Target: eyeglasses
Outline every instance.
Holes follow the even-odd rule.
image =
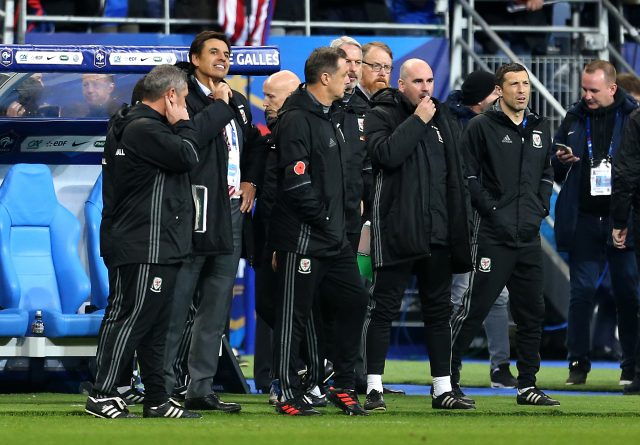
[[[373,72],[380,72],[382,69],[387,74],[391,73],[393,69],[393,65],[383,65],[376,63],[370,63],[363,61],[362,63],[370,67]]]

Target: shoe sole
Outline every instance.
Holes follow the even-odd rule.
[[[364,409],[367,411],[386,411],[386,406],[368,407],[365,405]]]
[[[565,385],[569,386],[574,385],[582,385],[586,384],[586,379],[585,381],[577,382],[565,382]]]
[[[85,412],[97,418],[99,418],[111,420],[123,419],[130,418],[139,418],[141,417],[130,413],[124,416],[112,417],[107,416],[96,413],[85,408]]]
[[[619,383],[620,386],[630,385],[632,382],[632,380],[620,380]]]
[[[523,402],[519,401],[517,401],[517,404],[520,405],[536,406],[541,407],[549,407],[560,406],[560,403],[554,404],[535,404],[524,401]]]
[[[491,384],[491,388],[496,389],[513,389],[517,386],[516,385],[510,386],[505,385],[501,383],[493,382],[492,380]]]

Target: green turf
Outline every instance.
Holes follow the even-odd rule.
[[[430,408],[427,396],[386,396],[389,411],[382,413],[374,413],[366,418],[352,418],[341,414],[333,407],[322,408],[323,416],[311,418],[291,418],[275,414],[265,395],[226,396],[225,400],[241,402],[244,408],[240,414],[205,413],[203,420],[137,419],[109,420],[95,419],[83,413],[84,397],[77,395],[43,394],[28,395],[0,395],[0,430],[3,444],[24,444],[41,443],[47,445],[129,444],[156,445],[172,443],[187,444],[337,444],[432,444],[447,445],[456,443],[467,444],[594,444],[602,442],[608,445],[634,443],[640,435],[640,398],[617,396],[560,396],[562,406],[555,408],[517,406],[513,397],[477,397],[478,409],[472,412],[437,411]],[[141,413],[141,407],[133,407],[132,412]]]
[[[568,368],[564,364],[561,366],[543,367],[538,374],[538,385],[546,389],[590,391],[611,391],[618,392],[622,388],[618,385],[620,374],[620,369],[594,369],[589,373],[586,385],[572,386],[565,385],[565,381],[568,375]],[[412,361],[388,360],[385,369],[384,384],[414,384],[425,385],[430,384],[431,380],[429,370],[429,365],[427,361]],[[489,363],[469,362],[464,364],[461,376],[462,385],[472,387],[489,387]],[[242,356],[248,361],[248,366],[241,368],[246,378],[253,378],[253,356]],[[517,373],[514,362],[511,367],[513,374]]]

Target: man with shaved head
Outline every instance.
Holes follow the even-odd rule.
[[[277,147],[269,135],[270,140],[265,169],[263,184],[258,193],[254,215],[254,228],[256,285],[255,305],[258,316],[256,322],[256,339],[254,365],[254,376],[256,388],[265,393],[269,391],[271,383],[272,347],[272,328],[274,324],[274,297],[276,281],[275,273],[272,269],[271,264],[273,252],[266,245],[269,221],[277,190]],[[300,85],[300,80],[296,74],[286,69],[270,75],[263,83],[263,91],[264,97],[263,104],[267,125],[271,131],[277,121],[278,112],[288,97]],[[275,388],[274,393],[270,400],[271,404],[277,402]]]
[[[372,161],[375,190],[372,215],[372,253],[375,272],[370,307],[371,311],[366,336],[367,394],[365,409],[384,410],[382,379],[392,323],[399,311],[404,291],[412,274],[417,276],[433,382],[432,407],[438,409],[473,409],[474,405],[456,393],[452,387],[450,377],[451,334],[449,322],[451,314],[451,274],[471,271],[471,254],[469,238],[468,213],[465,198],[461,157],[457,143],[457,133],[451,129],[448,109],[433,97],[434,79],[431,67],[421,59],[409,59],[402,65],[397,89],[390,88],[379,91],[374,97],[372,110],[365,119],[365,131],[368,151]]]

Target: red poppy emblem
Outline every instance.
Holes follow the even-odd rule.
[[[295,174],[299,175],[303,175],[305,172],[306,167],[304,162],[300,161],[299,161],[294,165],[294,169]]]

